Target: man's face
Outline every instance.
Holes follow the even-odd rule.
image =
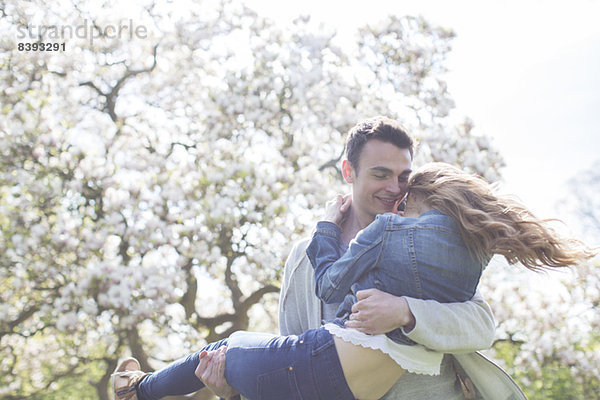
[[[393,144],[375,139],[371,139],[365,144],[359,155],[358,168],[353,168],[346,160],[344,165],[350,173],[350,181],[352,185],[352,207],[361,221],[368,223],[372,222],[377,214],[396,211],[396,206],[406,193],[408,180],[411,170],[411,158],[409,150],[400,148]]]

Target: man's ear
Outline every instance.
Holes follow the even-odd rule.
[[[353,183],[352,170],[353,170],[348,160],[343,160],[342,165],[342,174],[344,178],[347,183]]]

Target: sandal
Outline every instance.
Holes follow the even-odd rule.
[[[129,357],[122,361],[112,375],[113,377],[113,382],[114,400],[138,400],[136,389],[137,384],[145,377],[150,374],[141,371],[139,362],[134,358]]]

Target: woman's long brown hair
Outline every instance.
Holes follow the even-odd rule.
[[[467,247],[483,260],[488,259],[494,254],[502,255],[512,264],[519,262],[529,269],[538,270],[550,267],[561,267],[573,265],[592,257],[596,254],[578,240],[559,236],[549,225],[550,220],[540,219],[520,203],[510,198],[494,194],[493,187],[481,178],[463,171],[456,167],[443,163],[428,163],[413,173],[409,181],[408,193],[423,198],[427,205],[452,217],[457,223]]]

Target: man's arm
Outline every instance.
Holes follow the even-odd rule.
[[[358,292],[356,296],[360,299],[352,308],[353,313],[346,325],[370,334],[385,333],[397,328],[402,327],[406,336],[418,343],[437,351],[456,354],[472,352],[489,348],[494,341],[495,321],[491,310],[478,291],[469,302],[457,303],[440,303],[433,300],[424,300],[407,297],[399,297],[374,289],[370,289],[364,293]]]
[[[493,344],[496,324],[490,307],[478,291],[477,291],[471,300],[463,303],[439,303],[434,301],[406,298],[409,304],[409,308],[415,317],[416,323],[414,329],[405,333],[409,338],[430,348],[440,351],[457,354],[468,353],[489,348]]]
[[[315,293],[313,268],[306,254],[306,248],[311,238],[297,242],[287,258],[284,269],[284,275],[282,280],[278,311],[279,317],[279,325],[280,333],[284,335],[300,334],[309,329],[319,328],[321,320],[321,304]]]

